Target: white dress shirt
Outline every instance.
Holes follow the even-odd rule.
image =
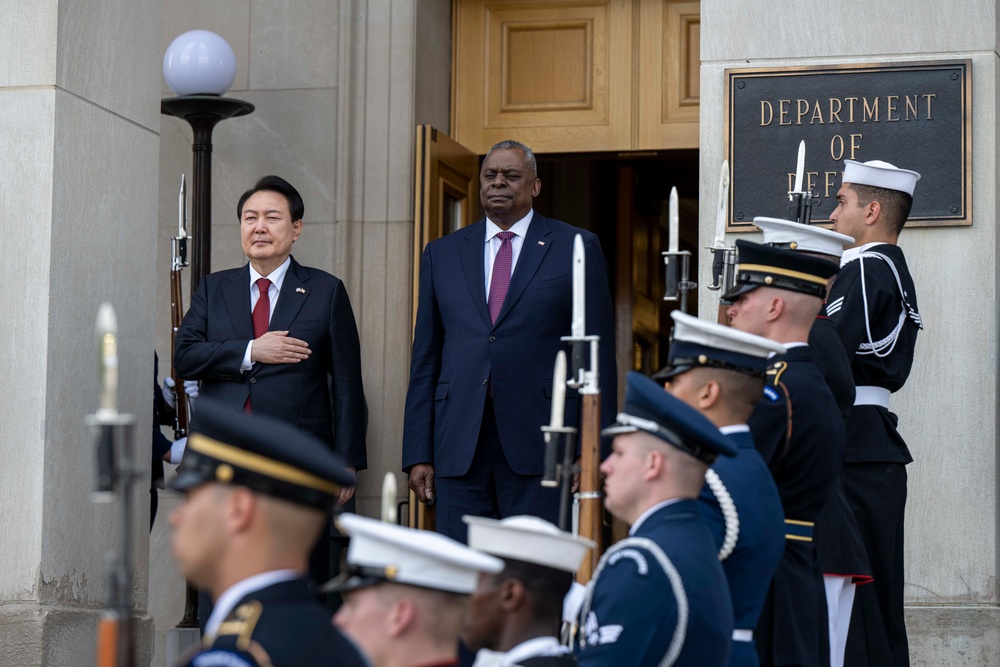
[[[273,314],[284,278],[290,265],[290,255],[282,264],[268,275],[264,277],[256,271],[251,264],[249,265],[250,281],[250,308],[252,313],[260,296],[259,289],[256,284],[257,280],[263,277],[268,278],[271,282],[268,291],[270,309],[268,319],[269,321]],[[251,340],[247,346],[240,370],[247,371],[252,367],[251,356],[251,349],[253,341]]]
[[[495,235],[503,230],[487,217],[484,244],[485,294],[488,301],[494,262],[497,254],[502,244],[502,240]],[[512,276],[533,214],[533,208],[528,214],[506,230],[512,232],[516,235],[510,239],[512,254],[511,274]]]

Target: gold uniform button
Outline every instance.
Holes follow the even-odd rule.
[[[698,356],[698,362],[703,365],[706,364],[708,359],[706,355],[702,354]]]
[[[398,567],[393,565],[389,565],[384,568],[384,574],[387,579],[391,580],[395,579],[398,575]]]
[[[216,469],[216,478],[219,483],[226,484],[233,480],[234,474],[233,468],[227,464],[221,464]]]
[[[765,284],[770,286],[773,282],[773,278],[770,276],[766,276],[764,280]]]
[[[797,242],[793,242],[795,241],[791,242],[789,247],[793,250],[797,249],[798,246]]]

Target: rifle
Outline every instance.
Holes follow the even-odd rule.
[[[714,291],[720,291],[723,295],[732,288],[736,279],[736,266],[737,260],[735,247],[725,247],[725,235],[727,224],[729,185],[729,168],[728,161],[724,161],[721,168],[715,239],[712,246],[705,246],[713,253],[713,280],[708,289]],[[730,304],[720,299],[717,318],[718,323],[729,326],[729,319],[726,312]]]
[[[668,251],[660,253],[664,259],[666,278],[666,287],[663,301],[679,301],[679,307],[682,312],[686,312],[688,293],[697,289],[697,283],[689,280],[691,252],[679,250],[679,224],[678,193],[675,186],[671,190],[669,202]]]
[[[144,471],[133,463],[132,451],[134,416],[117,412],[118,357],[117,352],[117,323],[113,307],[108,303],[102,303],[98,312],[96,331],[99,359],[99,375],[100,397],[98,410],[84,419],[94,433],[97,464],[95,491],[90,495],[94,503],[118,502],[120,535],[119,554],[109,553],[107,557],[105,608],[99,620],[97,646],[97,667],[135,667],[135,646],[129,597],[132,553],[131,534],[132,521],[131,502],[134,481],[141,477]]]
[[[565,351],[557,354],[553,391],[552,423],[542,430],[546,432],[546,471],[541,484],[548,486],[563,484],[560,522],[565,526],[570,485],[573,473],[580,472],[580,487],[574,498],[580,513],[576,533],[595,542],[595,546],[578,571],[577,580],[582,583],[589,581],[603,549],[603,511],[600,482],[600,395],[598,371],[599,365],[598,353],[600,336],[585,334],[585,303],[586,277],[584,244],[581,236],[577,235],[574,241],[573,262],[573,300],[571,335],[560,339],[571,344],[572,375],[566,379]],[[573,439],[576,429],[562,426],[563,408],[566,387],[577,389],[581,394],[580,455],[580,466],[572,466]],[[563,465],[555,465],[559,443],[563,440]]]
[[[186,230],[186,192],[185,175],[182,174],[179,194],[178,235],[172,238],[172,253],[170,279],[171,295],[171,376],[174,382],[175,399],[174,440],[186,437],[188,433],[190,413],[187,394],[182,379],[178,374],[173,363],[173,351],[175,347],[175,339],[184,315],[181,273],[183,268],[189,266],[187,259],[188,236]],[[186,582],[185,604],[183,617],[175,627],[179,628],[199,628],[197,589],[190,582]]]

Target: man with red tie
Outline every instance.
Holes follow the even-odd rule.
[[[302,232],[304,207],[300,194],[290,183],[277,176],[264,176],[240,198],[237,209],[243,251],[250,261],[243,267],[216,272],[206,276],[193,294],[191,306],[177,334],[174,355],[175,368],[182,377],[201,381],[201,395],[223,402],[233,410],[277,417],[324,441],[356,471],[366,468],[366,414],[361,371],[360,344],[355,318],[343,281],[325,271],[300,265],[289,253]],[[313,555],[313,575],[322,582],[328,576],[328,540],[320,540],[320,548]],[[353,494],[353,487],[340,490],[339,505],[348,501]]]
[[[558,523],[558,491],[539,487],[544,465],[544,444],[540,427],[549,420],[552,391],[552,371],[557,350],[569,348],[560,338],[571,334],[573,241],[577,233],[583,236],[586,255],[586,333],[601,336],[599,378],[603,399],[602,424],[611,424],[616,412],[616,375],[613,314],[606,262],[595,234],[534,213],[531,203],[542,189],[533,152],[521,143],[506,140],[495,145],[486,156],[480,174],[480,199],[487,218],[428,244],[422,255],[418,306],[404,423],[403,468],[419,501],[436,503],[437,530],[464,543],[466,536],[463,514],[498,519],[518,515],[533,515]],[[570,391],[566,404],[566,424],[577,424],[580,398]]]

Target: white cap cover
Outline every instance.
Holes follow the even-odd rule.
[[[351,537],[347,557],[348,565],[381,570],[385,581],[468,595],[477,587],[479,572],[495,574],[503,570],[503,561],[487,554],[476,551],[438,533],[407,528],[351,514],[342,514],[337,519],[338,528]]]
[[[468,525],[469,544],[472,548],[498,556],[527,562],[569,572],[576,572],[588,549],[593,548],[595,544],[590,540],[562,531],[548,521],[532,516],[515,516],[500,520],[465,515],[463,519]]]
[[[912,196],[917,182],[920,178],[920,174],[914,171],[898,168],[891,164],[880,160],[867,161],[863,163],[852,160],[845,160],[843,182],[861,185],[866,185],[904,192]]]
[[[670,313],[675,323],[672,336],[673,344],[684,343],[764,359],[768,358],[771,354],[783,354],[786,350],[785,346],[773,340],[734,329],[730,327],[700,319],[675,309]]]
[[[845,245],[852,244],[856,241],[853,237],[822,228],[787,220],[767,217],[755,217],[753,221],[764,233],[764,243],[789,248],[793,250],[817,253],[828,255],[835,257],[841,257]]]

